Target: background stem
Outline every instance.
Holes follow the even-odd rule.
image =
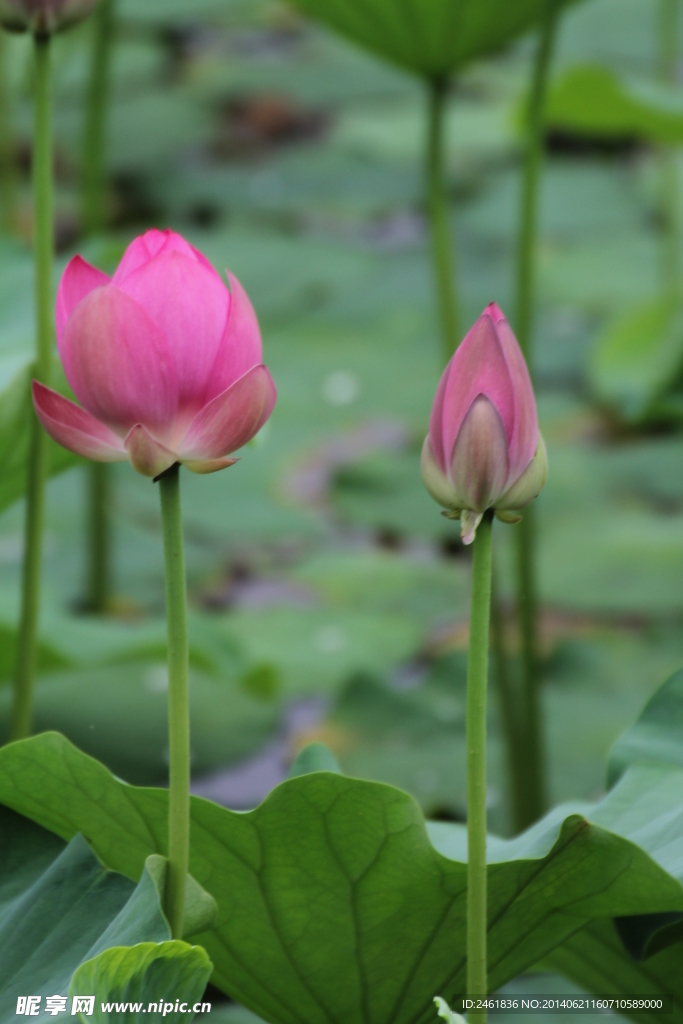
[[[460,340],[459,307],[455,282],[455,266],[451,237],[449,204],[445,181],[445,115],[448,84],[445,79],[432,79],[429,83],[429,107],[427,153],[427,173],[428,205],[434,270],[443,344],[444,364],[450,359]]]
[[[662,267],[661,279],[665,296],[677,296],[680,290],[681,276],[681,265],[679,235],[680,222],[678,169],[676,148],[672,146],[662,146],[660,152],[660,213],[662,225],[662,247],[661,251]],[[659,79],[668,84],[675,84],[677,80],[678,42],[680,7],[679,0],[659,0]]]
[[[51,378],[52,348],[52,266],[54,246],[52,158],[50,36],[34,37],[35,71],[35,100],[32,175],[33,179],[36,334],[36,357],[34,376],[48,386]],[[29,451],[21,606],[17,645],[17,660],[10,732],[11,739],[19,739],[30,735],[31,726],[40,594],[45,482],[48,455],[47,436],[40,426],[31,403],[32,418]]]
[[[170,768],[168,866],[165,910],[174,940],[182,937],[186,881],[189,863],[189,827],[190,740],[188,669],[189,665],[186,596],[186,583],[178,463],[159,478],[164,548],[168,640],[169,752]]]
[[[507,784],[511,811],[511,820],[515,825],[523,816],[524,797],[526,782],[526,754],[520,729],[519,716],[519,700],[516,688],[511,677],[505,642],[505,623],[499,594],[496,582],[496,572],[494,567],[492,578],[491,607],[491,645],[494,668],[494,675],[505,753],[508,780]]]
[[[521,725],[523,730],[519,740],[523,743],[526,777],[522,792],[518,795],[515,828],[520,832],[543,814],[546,803],[546,787],[539,685],[538,656],[538,608],[535,563],[535,510],[528,506],[516,531],[517,551],[517,601],[521,635],[522,661]],[[526,124],[526,147],[523,176],[521,220],[517,268],[517,337],[533,377],[533,356],[532,341],[535,294],[536,258],[540,174],[543,155],[544,127],[544,109],[550,63],[556,32],[558,13],[556,0],[547,0],[545,14],[534,67]]]
[[[88,235],[98,235],[106,226],[106,169],[105,163],[107,118],[111,54],[113,41],[114,9],[113,0],[100,0],[93,15],[93,37],[90,75],[87,102],[83,157],[83,222]],[[107,463],[90,463],[85,470],[89,477],[87,495],[88,506],[86,544],[86,585],[85,606],[89,611],[100,614],[106,612],[110,603],[111,587],[111,535],[109,504],[111,469]]]
[[[467,994],[481,996],[487,994],[487,880],[486,857],[487,824],[486,801],[486,720],[492,556],[492,525],[493,513],[489,510],[480,522],[473,544],[473,558],[467,682],[466,740],[467,746],[467,822],[468,844],[467,935]],[[468,1014],[470,1021],[486,1022],[486,1012]]]

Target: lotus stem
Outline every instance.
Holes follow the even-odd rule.
[[[53,332],[52,327],[52,266],[54,247],[52,157],[50,36],[37,34],[34,38],[35,86],[33,165],[35,296],[37,340],[34,376],[43,383],[49,385],[51,377]],[[11,739],[20,739],[30,735],[33,715],[33,700],[40,593],[46,469],[48,457],[47,436],[42,429],[32,408],[31,431],[27,472],[28,479],[24,539],[21,606],[17,643],[17,658],[10,731]]]
[[[486,855],[487,829],[486,796],[486,730],[489,628],[491,597],[492,549],[492,511],[487,511],[479,525],[473,544],[473,560],[467,683],[466,733],[467,755],[467,823],[468,845],[467,894],[467,996],[485,996],[487,992],[487,878]],[[486,1012],[469,1013],[470,1022],[475,1020],[485,1024]]]
[[[434,271],[443,345],[444,363],[450,359],[460,340],[459,309],[455,278],[455,264],[451,234],[448,197],[445,182],[445,117],[448,83],[446,79],[436,78],[429,81],[429,108],[426,168],[427,172],[428,206]]]
[[[106,174],[105,163],[107,114],[109,93],[109,76],[113,37],[114,0],[100,0],[93,16],[93,40],[86,114],[83,160],[83,221],[88,235],[98,235],[106,225]],[[111,483],[111,470],[108,464],[93,462],[85,470],[89,477],[87,495],[88,505],[86,543],[86,586],[85,607],[93,613],[102,614],[108,610],[111,598],[111,532],[109,510]]]
[[[505,642],[505,625],[499,592],[496,582],[497,573],[494,568],[492,579],[491,608],[491,642],[497,698],[507,766],[508,790],[511,812],[511,820],[514,825],[523,817],[524,788],[526,784],[526,757],[519,725],[519,706],[516,688],[511,677]]]
[[[680,212],[678,195],[679,185],[676,147],[662,146],[660,152],[660,203],[662,230],[662,285],[665,296],[679,297],[681,284],[680,229]],[[677,80],[678,40],[680,9],[679,0],[660,0],[659,13],[659,77],[664,83],[675,84]]]
[[[522,652],[521,736],[526,766],[526,781],[517,801],[516,830],[521,831],[540,817],[546,805],[546,787],[541,718],[538,655],[538,605],[535,563],[535,512],[528,507],[517,529],[517,600]],[[523,173],[521,219],[517,265],[517,337],[533,379],[533,351],[532,344],[536,275],[536,248],[538,229],[539,188],[543,153],[544,129],[544,111],[550,65],[558,21],[558,6],[556,0],[547,0],[534,67],[526,121],[526,147]]]
[[[190,805],[190,736],[188,675],[189,671],[186,584],[180,493],[179,466],[177,462],[159,478],[164,549],[166,606],[168,637],[168,698],[169,720],[169,812],[168,867],[165,901],[165,913],[170,925],[173,940],[182,938],[186,883],[189,861]]]

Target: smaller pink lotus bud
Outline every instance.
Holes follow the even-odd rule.
[[[461,519],[463,542],[470,544],[485,510],[495,509],[499,517],[509,522],[520,518],[511,513],[528,504],[537,496],[547,477],[547,458],[545,445],[539,431],[534,393],[522,352],[510,327],[497,305],[491,303],[471,328],[444,371],[435,396],[428,435],[423,448],[421,469],[424,484],[433,498],[447,509],[446,516]]]
[[[261,337],[256,315],[245,291],[235,277],[228,273],[230,289],[204,256],[175,232],[151,230],[130,243],[112,279],[76,255],[67,266],[59,285],[56,304],[57,346],[67,379],[80,406],[34,380],[33,401],[40,422],[53,439],[70,450],[95,461],[129,461],[140,474],[155,478],[178,462],[197,473],[209,473],[231,466],[236,460],[229,456],[253,438],[270,416],[276,400],[275,384],[262,361]]]
[[[38,35],[48,35],[65,29],[86,17],[96,5],[97,0],[0,0],[0,24],[7,30],[18,32],[29,31]]]

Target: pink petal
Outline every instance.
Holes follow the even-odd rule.
[[[182,464],[194,473],[204,475],[212,473],[229,467],[237,463],[240,459],[228,458],[222,458],[220,459],[198,460],[182,460]]]
[[[64,331],[67,321],[80,301],[96,288],[108,284],[110,280],[108,276],[77,255],[68,264],[62,276],[58,287],[55,312],[57,344],[61,353],[61,344]]]
[[[226,286],[214,271],[176,251],[162,253],[128,275],[120,285],[122,291],[144,308],[163,335],[175,362],[179,386],[179,411],[186,417],[185,426],[202,408],[207,387],[226,326],[230,304],[230,295]]]
[[[511,432],[507,432],[510,467],[507,487],[511,485],[525,469],[535,454],[539,441],[538,419],[533,387],[524,357],[514,334],[502,312],[495,307],[498,312],[497,333],[509,372],[514,399],[514,420]]]
[[[458,507],[483,513],[503,493],[509,474],[509,467],[506,436],[501,418],[495,406],[486,396],[479,395],[472,404],[462,424],[453,451],[449,475],[456,494]]]
[[[251,369],[229,388],[206,405],[194,419],[180,445],[179,450],[182,460],[201,461],[223,457],[240,448],[256,435],[271,414],[276,400],[276,389],[270,373],[262,364]]]
[[[162,231],[157,229],[152,229],[137,237],[133,241],[127,248],[113,277],[113,283],[119,285],[134,271],[155,257],[165,252],[177,252],[199,262],[212,271],[218,277],[217,272],[199,250],[192,246],[180,235],[168,229]]]
[[[37,416],[47,433],[58,443],[69,450],[92,460],[105,462],[125,460],[126,454],[121,440],[106,426],[77,405],[51,389],[34,380],[32,384],[33,398]]]
[[[178,461],[176,454],[162,444],[141,424],[137,424],[131,429],[124,442],[132,467],[144,476],[155,478]]]
[[[262,362],[262,347],[260,331],[256,314],[246,292],[236,277],[227,271],[230,284],[230,307],[223,337],[210,375],[204,402],[208,402],[223,392],[251,368]]]
[[[78,399],[92,415],[123,435],[136,423],[141,422],[165,438],[174,425],[178,403],[178,388],[175,367],[164,338],[147,314],[135,301],[112,285],[96,289],[80,303],[68,321],[63,339],[61,356],[67,378]]]
[[[428,434],[431,450],[438,467],[445,474],[447,470],[447,460],[444,448],[444,432],[443,428],[444,416],[444,402],[452,368],[453,358],[447,365],[439,381],[432,407]]]

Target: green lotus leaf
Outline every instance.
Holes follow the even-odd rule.
[[[356,1024],[369,1019],[375,1024],[433,1022],[435,992],[452,1001],[465,984],[466,834],[461,826],[439,823],[427,827],[414,799],[394,787],[318,771],[285,781],[252,813],[235,813],[196,797],[192,802],[192,874],[218,903],[215,927],[198,937],[214,964],[213,982],[272,1024]],[[683,912],[683,771],[669,766],[635,765],[599,804],[559,807],[528,832],[512,841],[489,840],[489,948],[491,989],[495,989],[544,958],[591,921],[664,913]],[[167,790],[129,787],[57,734],[45,734],[0,749],[0,800],[66,839],[82,829],[105,864],[136,879],[149,854],[166,852]]]
[[[546,5],[545,0],[457,0],[293,0],[295,6],[306,14],[321,21],[359,45],[370,50],[409,71],[431,78],[449,75],[471,61],[497,51],[541,21]]]

